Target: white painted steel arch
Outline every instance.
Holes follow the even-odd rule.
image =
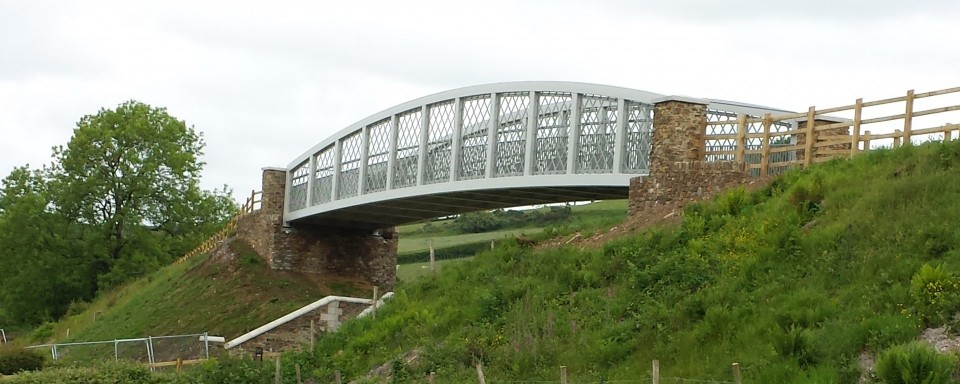
[[[616,198],[626,198],[630,178],[648,173],[653,128],[653,103],[664,95],[637,90],[594,84],[562,82],[515,82],[490,84],[450,90],[403,103],[370,116],[346,128],[309,149],[288,165],[284,221],[290,224],[319,224],[372,229],[469,211],[554,202]],[[729,102],[687,98],[720,113],[743,113],[756,116],[780,110]]]

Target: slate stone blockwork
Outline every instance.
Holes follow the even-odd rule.
[[[237,236],[248,243],[276,270],[326,274],[339,277],[355,278],[381,287],[385,292],[393,288],[396,278],[397,235],[394,228],[382,230],[376,235],[367,232],[322,226],[283,228],[283,207],[286,170],[266,168],[263,172],[262,186],[263,194],[261,208],[257,213],[240,218],[237,228]]]

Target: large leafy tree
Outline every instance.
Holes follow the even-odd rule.
[[[204,163],[199,159],[203,152],[204,144],[202,136],[184,122],[168,114],[166,110],[135,101],[128,101],[111,110],[103,109],[96,114],[84,116],[78,123],[73,135],[66,147],[55,147],[51,178],[56,186],[55,206],[67,217],[89,228],[84,239],[89,252],[95,254],[94,271],[101,277],[100,285],[114,285],[133,275],[139,275],[159,264],[170,260],[195,242],[205,229],[217,226],[228,217],[233,208],[228,190],[209,192],[199,189],[199,177]]]

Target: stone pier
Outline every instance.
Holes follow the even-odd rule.
[[[373,231],[365,231],[316,225],[291,228],[283,226],[283,218],[286,178],[286,170],[278,168],[264,168],[262,179],[262,197],[261,208],[258,212],[242,217],[238,223],[237,236],[248,243],[274,270],[279,270],[321,274],[362,281],[381,287],[385,291],[393,288],[396,281],[396,262],[398,239],[394,227]]]

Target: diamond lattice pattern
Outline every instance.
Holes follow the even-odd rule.
[[[418,164],[419,156],[419,145],[421,133],[421,110],[418,108],[399,115],[398,132],[397,151],[394,175],[394,188],[401,188],[415,185],[417,181]]]
[[[503,93],[499,99],[499,110],[500,114],[497,135],[496,157],[495,161],[496,167],[495,176],[509,176],[522,175],[525,152],[525,143],[526,129],[528,122],[528,108],[530,100],[528,93]]]
[[[490,120],[490,112],[491,102],[489,94],[464,99],[462,118],[462,137],[460,166],[458,179],[474,179],[484,177],[486,168],[487,131]]]
[[[429,109],[430,118],[429,123],[429,140],[428,144],[424,178],[424,183],[432,183],[450,181],[451,142],[454,128],[455,110],[455,100],[431,105]]]
[[[648,173],[652,148],[653,118],[653,107],[646,104],[628,101],[626,104],[628,118],[626,127],[624,156],[621,170],[625,173]]]
[[[578,173],[611,173],[614,159],[615,134],[618,115],[616,99],[598,96],[584,95],[581,104],[581,113],[580,132],[578,144]]]
[[[290,200],[290,210],[292,211],[306,208],[309,168],[309,162],[304,162],[293,169],[291,181]]]
[[[382,191],[386,190],[386,181],[388,165],[389,151],[389,144],[390,122],[389,118],[373,124],[368,127],[368,154],[364,185],[364,193],[370,193]]]
[[[540,94],[536,136],[535,174],[561,174],[566,172],[567,164],[570,118],[570,111],[572,103],[572,96],[568,93],[552,93],[546,92]]]
[[[316,174],[315,179],[313,184],[312,205],[315,205],[332,201],[332,190],[334,170],[334,146],[330,145],[319,152],[319,154],[314,157]]]
[[[361,139],[361,131],[357,131],[341,140],[341,150],[340,173],[337,182],[337,199],[340,199],[357,196],[359,188],[360,175]]]

